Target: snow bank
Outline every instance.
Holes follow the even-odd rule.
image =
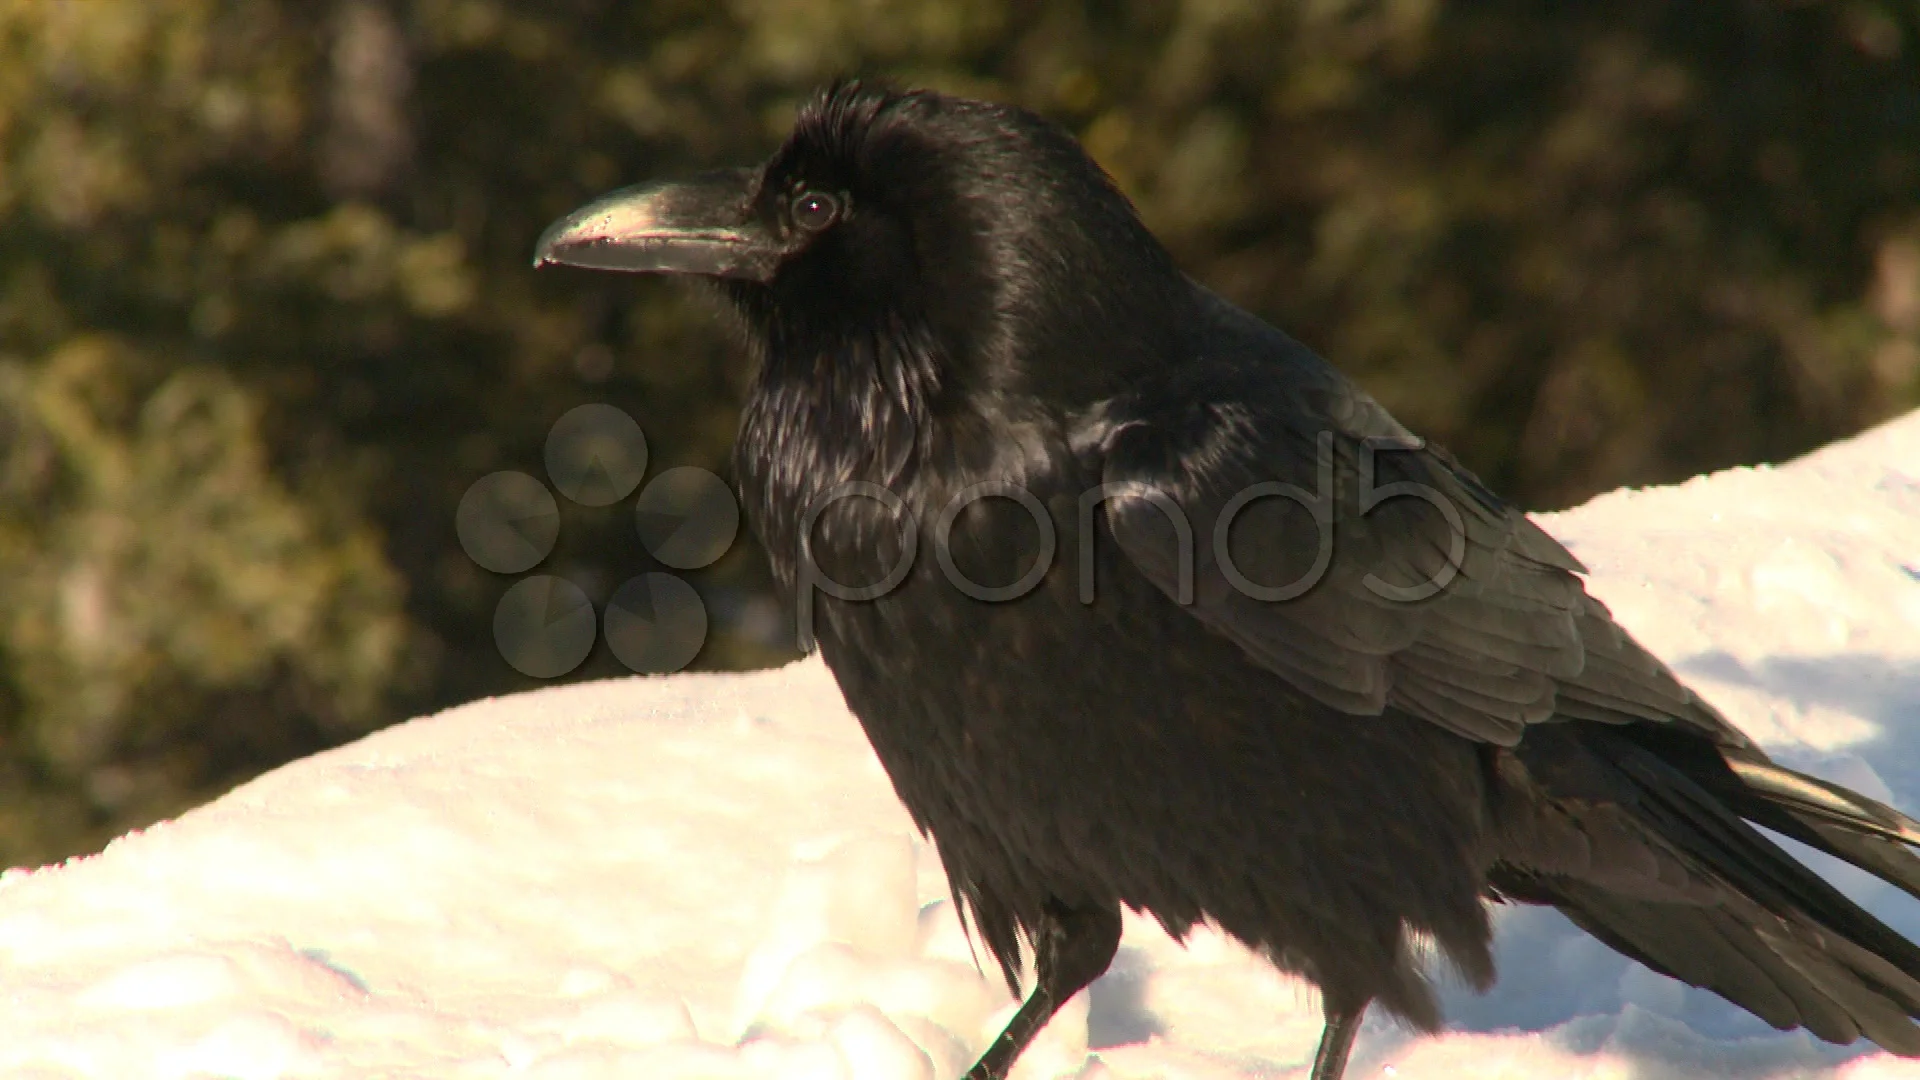
[[[949,908],[937,861],[916,837],[824,668],[814,661],[753,675],[621,679],[473,703],[284,767],[176,820],[118,839],[99,855],[0,877],[0,1071],[6,1077],[450,1077],[945,1080],[958,1074],[1012,1008],[1004,988],[980,974]],[[1592,587],[1633,631],[1784,760],[1920,812],[1920,413],[1780,468],[1737,469],[1665,489],[1617,492],[1544,522],[1594,569]],[[1815,1075],[1865,1080],[1920,1076],[1920,1064],[1776,1033],[1734,1009],[1627,962],[1545,911],[1499,913],[1502,983],[1486,997],[1448,990],[1454,1032],[1418,1040],[1377,1022],[1363,1034],[1351,1077],[1661,1077]],[[1303,1075],[1320,1023],[1312,994],[1213,934],[1176,947],[1147,920],[1132,919],[1115,969],[1065,1011],[1023,1063],[1023,1076],[1210,1078]],[[1920,907],[1844,866],[1831,876],[1906,933],[1920,937]]]

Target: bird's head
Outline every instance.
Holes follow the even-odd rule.
[[[1059,390],[1094,390],[1134,358],[1166,357],[1156,340],[1171,323],[1165,305],[1183,302],[1186,281],[1101,168],[1061,128],[1019,108],[843,81],[805,104],[785,144],[757,167],[712,172],[689,179],[644,184],[611,193],[553,224],[539,240],[534,263],[694,276],[716,280],[744,317],[750,334],[772,353],[804,354],[806,365],[873,334],[925,343],[946,384],[996,384],[1044,370]]]

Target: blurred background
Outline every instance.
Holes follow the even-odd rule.
[[[491,614],[511,581],[464,556],[453,527],[462,492],[496,469],[538,471],[547,430],[574,405],[612,403],[638,419],[659,467],[725,468],[746,369],[703,298],[681,285],[528,266],[541,227],[596,193],[654,175],[758,160],[776,144],[804,94],[836,73],[861,72],[1032,106],[1075,130],[1194,275],[1325,352],[1400,415],[1529,509],[1559,509],[1606,489],[1790,456],[1920,404],[1920,5],[1908,0],[1476,0],[1286,0],[0,0],[0,866],[52,861],[212,797],[265,769],[423,711],[536,685],[500,659]],[[791,656],[758,552],[749,541],[693,575],[713,622],[696,668],[758,667]],[[594,597],[651,566],[625,504],[595,510],[563,502],[561,541],[545,565]],[[623,673],[602,647],[570,679]]]

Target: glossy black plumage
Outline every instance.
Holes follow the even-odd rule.
[[[912,817],[932,838],[982,942],[1014,981],[1025,939],[1039,946],[1040,984],[1028,1009],[972,1076],[1001,1076],[1040,1021],[1111,959],[1120,904],[1151,913],[1177,937],[1205,918],[1323,988],[1330,1022],[1315,1076],[1339,1075],[1358,1015],[1372,1001],[1423,1030],[1441,1022],[1418,955],[1424,939],[1477,987],[1494,980],[1485,900],[1554,904],[1612,947],[1788,1027],[1920,1053],[1920,952],[1755,832],[1754,821],[1839,855],[1913,892],[1920,888],[1919,827],[1883,805],[1780,769],[1621,630],[1581,586],[1576,559],[1437,448],[1426,447],[1312,351],[1188,280],[1069,135],[1021,110],[843,83],[806,106],[789,140],[760,170],[604,199],[595,232],[564,222],[543,241],[540,260],[708,275],[720,281],[760,359],[735,452],[746,511]],[[906,552],[903,526],[920,537],[905,579],[872,599],[833,595],[886,578]],[[1033,499],[989,498],[943,514],[980,483],[1013,485]],[[1048,555],[1046,572],[1018,598],[985,600]],[[1267,497],[1240,502],[1231,532],[1215,543],[1222,512],[1257,484]],[[859,482],[884,487],[898,504],[849,491]]]

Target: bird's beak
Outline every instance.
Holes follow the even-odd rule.
[[[776,270],[784,250],[752,211],[755,170],[735,169],[708,173],[683,181],[642,184],[608,194],[552,224],[539,238],[534,257],[535,268],[552,263],[604,270],[681,274],[768,281]]]

